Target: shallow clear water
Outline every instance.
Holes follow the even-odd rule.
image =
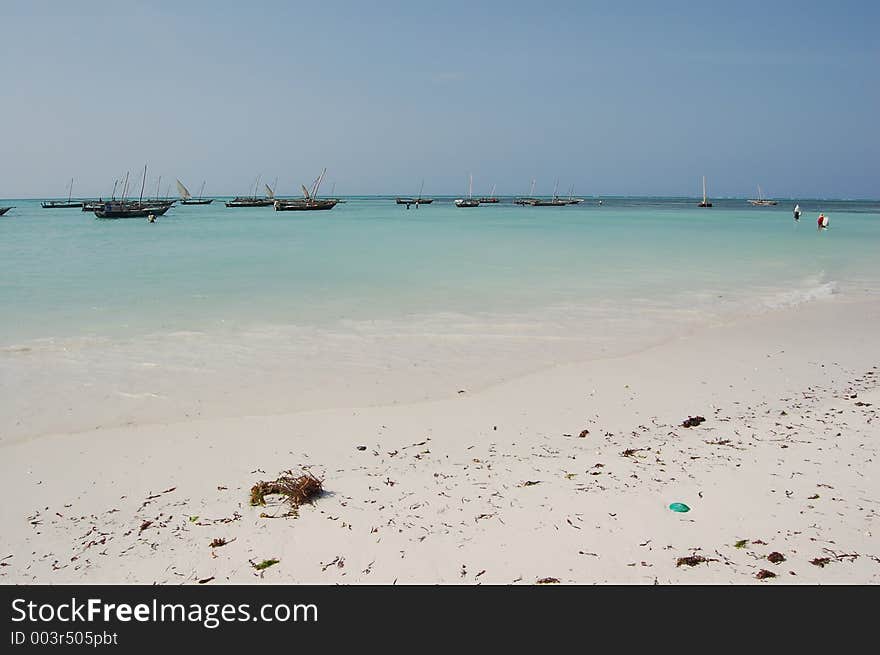
[[[774,208],[751,208],[742,201],[716,201],[714,209],[697,209],[691,201],[648,199],[608,199],[601,208],[592,201],[566,208],[523,208],[509,204],[457,210],[447,199],[409,211],[386,199],[352,199],[329,212],[280,213],[268,208],[227,208],[219,201],[207,207],[176,206],[154,225],[140,219],[102,221],[78,210],[42,210],[37,201],[20,201],[0,222],[0,341],[7,344],[35,338],[87,335],[132,336],[145,333],[275,325],[326,326],[338,321],[391,320],[417,314],[518,314],[558,306],[632,302],[708,308],[719,295],[771,299],[775,292],[808,291],[831,281],[841,288],[871,286],[880,278],[877,246],[880,241],[880,205],[868,203],[822,202],[831,219],[831,229],[819,235],[815,227],[816,202],[801,202],[805,217],[795,225],[788,204]]]
[[[153,225],[142,219],[103,221],[77,210],[42,210],[37,201],[0,202],[16,205],[0,222],[0,440],[128,422],[177,420],[200,415],[260,413],[417,400],[477,387],[560,362],[619,354],[671,337],[695,325],[827,297],[876,293],[880,279],[880,202],[800,201],[804,214],[799,224],[792,220],[793,201],[773,208],[752,208],[743,200],[716,200],[714,209],[698,209],[693,200],[611,198],[563,208],[500,205],[458,210],[447,197],[410,211],[386,198],[352,198],[328,212],[276,212],[271,208],[226,208],[220,200],[209,206],[175,207]],[[818,233],[815,219],[821,209],[830,217],[830,229]]]

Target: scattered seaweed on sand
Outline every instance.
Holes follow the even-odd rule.
[[[260,481],[251,488],[250,501],[251,506],[266,506],[266,496],[279,495],[285,498],[290,505],[294,514],[302,504],[310,502],[323,492],[323,480],[316,477],[309,472],[295,477],[291,471],[286,471],[276,479],[272,481]]]
[[[676,562],[676,566],[680,567],[684,565],[692,567],[702,563],[706,563],[718,560],[709,558],[696,554],[693,555],[684,557],[679,557]]]
[[[687,428],[694,427],[698,426],[706,420],[703,416],[688,416],[681,424],[681,426]]]
[[[537,580],[535,584],[557,584],[561,582],[558,578],[550,577],[546,577]]]
[[[786,560],[785,556],[778,552],[774,551],[767,556],[768,561],[772,563],[777,564],[782,562]]]
[[[830,563],[831,559],[827,557],[818,557],[813,559],[810,563],[821,568]]]
[[[525,481],[518,486],[523,487],[527,487],[536,485],[541,483],[541,481],[537,481],[527,480]]]
[[[756,575],[756,578],[760,580],[777,577],[776,574],[771,571],[765,569],[761,569]]]
[[[258,563],[252,561],[250,562],[253,568],[259,571],[262,571],[281,562],[275,558],[270,559],[266,559]]]
[[[734,545],[734,547],[740,549],[745,548],[748,543],[748,539],[744,539],[737,541]]]
[[[581,431],[579,435],[579,438],[586,438],[589,434],[589,430],[587,429],[585,429]]]
[[[214,538],[210,543],[210,548],[216,548],[224,546],[230,542],[224,538]]]

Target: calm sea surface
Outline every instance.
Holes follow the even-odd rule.
[[[154,224],[138,219],[103,221],[78,210],[43,210],[37,201],[9,201],[16,206],[0,222],[0,345],[18,344],[33,339],[83,336],[128,337],[164,331],[206,331],[276,325],[331,326],[339,322],[393,320],[454,313],[478,317],[529,315],[568,306],[589,313],[591,305],[626,312],[633,307],[713,310],[723,301],[782,302],[797,295],[874,288],[880,277],[880,202],[800,201],[804,214],[799,224],[793,223],[789,201],[774,208],[752,208],[742,200],[716,200],[713,209],[697,209],[691,200],[613,199],[562,208],[526,208],[505,204],[458,210],[446,198],[410,211],[385,198],[352,198],[329,212],[284,213],[268,208],[226,208],[220,200],[209,206],[176,206]],[[817,234],[815,220],[820,209],[830,216],[830,230]]]

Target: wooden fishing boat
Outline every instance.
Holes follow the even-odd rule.
[[[566,206],[570,204],[567,200],[559,198],[557,193],[558,191],[558,181],[557,179],[554,189],[553,195],[550,199],[538,198],[528,204],[535,207],[557,207]]]
[[[186,205],[208,205],[212,203],[214,199],[212,198],[203,198],[202,196],[205,185],[205,181],[203,181],[198,197],[194,198],[183,184],[182,184],[178,178],[177,183],[178,191],[181,197],[181,204]]]
[[[531,206],[540,207],[544,207],[551,206],[555,207],[566,206],[569,204],[566,200],[557,198],[553,198],[549,199],[536,199],[529,203]]]
[[[40,202],[43,209],[75,208],[80,208],[84,205],[82,201],[72,201],[72,193],[73,179],[72,177],[69,186],[69,195],[67,201],[52,200]]]
[[[335,198],[319,199],[317,196],[320,185],[324,178],[326,173],[326,167],[313,184],[311,190],[302,185],[301,186],[304,198],[286,199],[279,199],[274,201],[274,207],[276,211],[317,211],[333,209],[339,201]]]
[[[279,199],[275,200],[274,207],[276,211],[301,211],[330,210],[338,204],[338,199]]]
[[[495,195],[495,191],[496,187],[494,184],[492,188],[488,197],[482,197],[478,198],[479,204],[495,204],[499,203],[499,199]]]
[[[83,202],[76,201],[72,202],[62,201],[41,201],[41,207],[45,209],[75,208],[83,208]]]
[[[534,189],[536,181],[534,178],[531,182],[530,191],[528,197],[523,197],[515,198],[513,202],[517,205],[524,206],[530,206],[534,204],[535,200],[533,197]]]
[[[143,195],[147,169],[145,164],[141,191],[138,201],[126,201],[124,196],[127,189],[127,175],[126,184],[123,191],[123,198],[119,201],[112,200],[104,203],[102,207],[95,209],[95,218],[104,219],[143,218],[151,215],[158,216],[165,214],[175,201],[171,200],[151,200],[144,201]]]
[[[275,203],[274,192],[266,184],[266,188],[269,193],[267,196],[259,197],[256,194],[259,185],[260,177],[259,175],[254,186],[254,190],[253,195],[249,196],[237,197],[232,200],[225,203],[226,207],[232,208],[237,207],[258,207],[271,206]]]
[[[396,204],[409,206],[412,205],[431,204],[434,200],[431,198],[423,198],[422,194],[424,183],[423,179],[420,186],[419,194],[415,197],[396,197]]]
[[[706,179],[704,175],[702,178],[702,182],[703,196],[701,201],[698,206],[702,208],[710,208],[713,206],[712,203],[707,200],[706,185]]]
[[[0,207],[0,216],[1,216],[5,215],[8,211],[15,207],[13,206],[9,206],[11,207]]]
[[[274,199],[255,197],[237,197],[232,200],[225,203],[226,207],[259,207],[270,206],[274,204]]]
[[[138,203],[110,202],[112,203],[105,203],[105,206],[94,211],[97,219],[103,219],[145,218],[151,215],[156,216],[162,216],[170,209],[170,205],[161,206],[153,205],[145,205]]]
[[[472,198],[472,181],[473,183],[472,175],[469,175],[469,181],[468,194],[466,198],[462,199],[457,199],[453,202],[456,207],[465,208],[478,207],[480,204],[480,200]]]

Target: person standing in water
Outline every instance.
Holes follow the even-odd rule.
[[[817,222],[817,229],[820,230],[827,229],[829,220],[824,214],[825,213],[820,213]]]
[[[795,221],[799,221],[801,213],[801,211],[799,205],[797,203],[793,211],[793,216]]]

